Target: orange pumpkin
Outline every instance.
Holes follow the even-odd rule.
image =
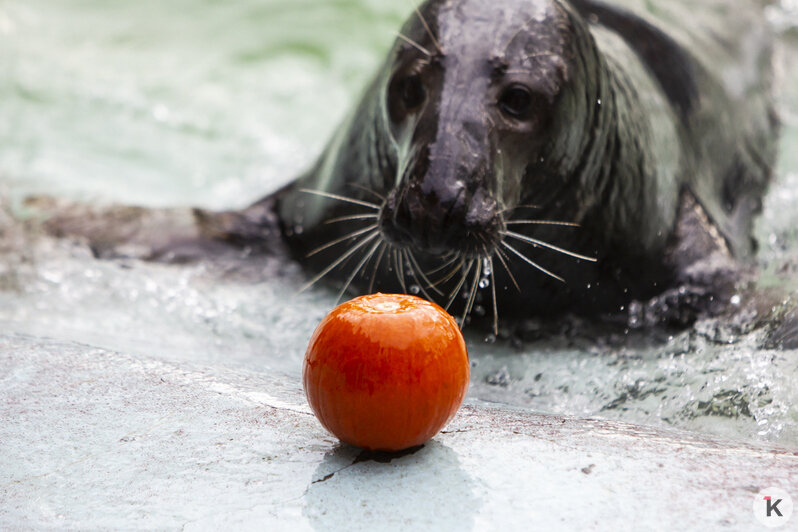
[[[454,319],[439,306],[415,296],[379,293],[360,297],[339,305],[326,316],[313,334],[306,353],[303,369],[303,385],[311,408],[324,427],[344,442],[369,450],[396,451],[423,444],[444,427],[458,410],[466,393],[470,375],[470,368],[464,339]]]

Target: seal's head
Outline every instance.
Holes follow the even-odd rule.
[[[397,154],[395,181],[383,184],[387,195],[379,217],[379,226],[384,238],[394,246],[433,256],[455,252],[468,256],[490,256],[505,237],[508,214],[524,202],[550,202],[568,182],[544,183],[553,176],[569,175],[583,143],[589,104],[585,92],[584,41],[575,34],[586,31],[566,7],[555,0],[503,0],[495,3],[482,0],[430,1],[404,26],[397,42],[383,94],[386,124]]]
[[[532,286],[543,305],[569,301],[560,280],[587,286],[595,273],[583,273],[584,260],[593,260],[587,232],[561,226],[588,222],[587,215],[596,203],[595,167],[602,158],[603,118],[607,116],[601,91],[604,77],[593,36],[580,16],[558,0],[428,0],[404,25],[388,58],[341,133],[335,137],[313,170],[300,180],[300,195],[294,185],[278,199],[288,241],[317,274],[308,286],[331,272],[346,272],[342,292],[359,279],[368,280],[368,289],[420,291],[452,306],[468,280],[463,317],[479,299],[477,288],[490,286],[495,311],[498,292],[509,307],[529,309],[528,287]],[[547,248],[546,257],[538,257],[533,248]],[[518,288],[516,296],[507,295],[510,282]],[[538,206],[532,218],[526,208],[531,204]],[[492,267],[496,258],[504,270]]]

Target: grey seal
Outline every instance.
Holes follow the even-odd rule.
[[[309,173],[249,209],[254,216],[265,206],[277,214],[287,247],[317,277],[329,276],[364,290],[415,290],[467,312],[479,296],[508,316],[548,315],[563,311],[587,314],[617,310],[630,301],[650,298],[677,284],[700,283],[698,277],[730,268],[720,257],[749,258],[755,249],[750,227],[772,174],[778,127],[771,100],[770,33],[756,5],[745,1],[670,2],[656,8],[641,0],[609,3],[583,0],[428,0],[406,23],[387,58],[353,112]]]
[[[771,35],[757,4],[748,0],[674,0],[656,5],[640,0],[605,2],[590,0],[427,0],[410,16],[371,83],[312,168],[296,180],[241,211],[220,213],[195,210],[196,238],[274,252],[283,249],[307,268],[310,282],[331,281],[339,290],[420,292],[458,314],[492,321],[495,330],[500,316],[520,318],[568,313],[592,315],[614,311],[680,287],[664,306],[699,305],[695,299],[734,279],[735,264],[744,263],[756,251],[750,228],[772,175],[779,126],[771,98]],[[172,241],[157,252],[158,256],[176,256]]]

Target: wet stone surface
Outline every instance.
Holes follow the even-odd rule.
[[[364,530],[418,527],[526,529],[530,522],[547,529],[619,529],[633,520],[640,529],[655,529],[666,523],[675,528],[690,528],[697,523],[692,511],[697,499],[715,501],[701,512],[703,530],[747,529],[752,525],[751,498],[764,486],[798,486],[798,454],[763,444],[736,443],[680,431],[658,429],[604,420],[535,414],[512,408],[467,404],[447,428],[424,446],[393,455],[366,452],[339,443],[322,429],[307,407],[297,379],[285,376],[136,357],[74,343],[44,340],[20,335],[1,335],[0,340],[0,449],[0,528],[175,528],[201,530],[223,527],[333,530],[343,528]],[[559,512],[565,502],[580,511]]]

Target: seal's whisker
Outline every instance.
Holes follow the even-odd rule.
[[[474,263],[474,259],[471,259],[469,262],[467,267],[462,275],[460,280],[454,290],[450,294],[448,302],[444,308],[448,311],[449,308],[465,282],[472,268]]]
[[[406,282],[405,284],[404,273],[402,263],[398,250],[394,249],[392,252],[393,260],[396,274],[403,292],[407,294]]]
[[[522,292],[518,283],[511,271],[506,261],[510,259],[508,258],[502,250],[497,248],[496,251],[496,255],[499,259],[502,265],[507,272],[509,277],[519,293]]]
[[[439,266],[425,273],[429,276],[433,275],[446,268],[450,265],[454,263],[460,257],[456,254],[452,254],[452,257]]]
[[[423,16],[418,6],[415,7],[415,12],[426,31],[440,55],[445,55],[441,46],[439,42],[434,35],[431,29],[426,20]]]
[[[460,261],[442,278],[434,283],[434,286],[439,286],[445,283],[455,276],[458,271],[463,267],[466,258],[460,257]]]
[[[488,121],[489,122],[491,127],[494,128],[496,127],[496,124],[494,119],[491,114],[486,114],[485,117]]]
[[[444,294],[434,286],[431,282],[428,277],[420,266],[412,251],[406,250],[407,251],[406,255],[408,259],[408,261],[414,265],[417,272],[422,281],[426,283],[428,287],[432,289],[437,293],[442,296]]]
[[[421,45],[408,37],[399,32],[396,32],[397,37],[398,37],[409,44],[417,49],[429,57],[432,57],[433,55],[431,52]]]
[[[521,205],[517,205],[512,207],[508,207],[500,211],[499,214],[504,214],[504,213],[513,211],[517,209],[539,209],[540,207],[539,205],[531,204],[525,204]]]
[[[461,318],[460,325],[461,329],[465,326],[465,322],[468,315],[471,311],[475,298],[482,270],[482,265],[480,260],[476,258],[477,267],[475,271],[471,289],[468,300]]]
[[[349,276],[337,296],[335,304],[336,305],[340,302],[341,298],[349,287],[354,279],[366,264],[372,257],[378,248],[382,245],[382,241],[378,240],[357,264]]]
[[[527,58],[531,58],[547,56],[556,56],[556,54],[552,52],[548,51],[544,52],[539,52],[528,54],[526,56]]]
[[[299,293],[303,292],[308,289],[342,263],[358,250],[379,235],[378,231],[374,230],[373,233],[365,237],[358,242],[326,268],[300,288]]]
[[[565,283],[564,279],[549,271],[525,256],[518,251],[506,242],[502,240],[501,244],[512,252],[520,258],[532,266],[540,271],[561,282]]]
[[[348,183],[348,185],[362,190],[375,196],[384,202],[386,200],[385,196],[377,192],[373,189],[359,183]]]
[[[596,258],[583,255],[570,251],[548,243],[531,237],[510,231],[501,231],[500,234],[525,242],[530,243],[534,245],[543,247],[560,253],[571,257],[592,262],[597,262]]]
[[[517,219],[513,220],[505,221],[505,225],[550,225],[559,226],[576,227],[580,227],[580,224],[571,222],[556,221],[542,220],[534,220]]]
[[[334,218],[325,221],[324,224],[329,224],[336,223],[344,221],[348,221],[366,219],[375,219],[379,216],[376,214],[362,214],[358,215],[343,216]]]
[[[311,194],[327,198],[341,201],[363,206],[376,210],[381,209],[380,205],[373,203],[355,199],[344,196],[311,189],[300,188],[299,191],[305,193]]]
[[[364,228],[356,230],[341,237],[325,244],[309,252],[304,258],[308,258],[324,250],[334,246],[349,239],[356,237],[360,235],[376,229],[378,224],[372,224]]]
[[[404,256],[408,261],[408,266],[410,270],[411,275],[415,277],[417,276],[417,272],[413,267],[412,262],[409,251],[406,249],[402,252]],[[417,285],[421,291],[424,296],[430,301],[434,301],[434,298],[431,297],[424,287],[422,283],[419,282]]]
[[[379,270],[380,265],[386,250],[390,246],[384,241],[380,241],[382,246],[379,251],[372,273],[371,279],[369,285],[368,292],[373,293],[374,284]]]
[[[493,322],[493,331],[494,335],[498,335],[498,309],[496,293],[496,289],[494,269],[493,259],[491,255],[487,257],[488,263],[490,270],[490,281],[492,294],[493,312],[494,319]]]

